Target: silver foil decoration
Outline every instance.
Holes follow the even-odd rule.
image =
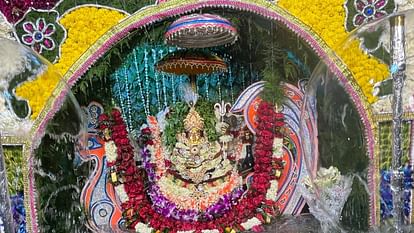
[[[395,232],[403,232],[404,218],[404,208],[403,196],[404,188],[402,168],[403,167],[402,160],[402,140],[401,129],[403,109],[402,108],[402,92],[405,75],[405,70],[406,66],[405,61],[406,57],[405,52],[405,34],[404,15],[397,15],[390,18],[391,32],[390,36],[391,46],[391,66],[390,68],[393,80],[393,96],[392,107],[393,111],[392,128],[392,134],[393,138],[392,145],[392,168],[393,173],[391,181],[391,188],[393,196],[393,214],[395,221]]]
[[[14,232],[14,223],[13,216],[11,210],[10,197],[8,192],[8,188],[7,175],[6,171],[4,155],[1,140],[1,133],[0,135],[0,218],[3,222],[4,232],[10,232],[10,233]]]

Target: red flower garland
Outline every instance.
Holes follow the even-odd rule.
[[[118,109],[112,112],[112,122],[107,115],[100,116],[100,129],[104,131],[107,129],[112,133],[111,138],[117,147],[118,156],[116,162],[107,165],[111,167],[116,166],[116,171],[121,177],[129,200],[121,205],[124,210],[124,214],[129,228],[133,228],[140,222],[147,223],[153,228],[158,230],[172,232],[194,230],[198,233],[205,229],[218,229],[221,233],[228,227],[244,230],[241,224],[253,217],[263,220],[262,215],[255,210],[260,207],[268,214],[273,216],[276,214],[273,201],[266,200],[266,193],[270,186],[270,181],[276,178],[274,170],[281,168],[281,159],[272,159],[273,141],[275,137],[281,137],[280,128],[284,125],[283,120],[283,114],[275,113],[274,108],[271,104],[262,101],[258,110],[258,130],[256,136],[256,143],[254,156],[255,162],[253,179],[253,183],[245,196],[228,212],[219,218],[206,222],[186,222],[164,217],[153,209],[151,204],[145,193],[144,186],[144,178],[145,174],[143,170],[136,167],[134,159],[134,151],[128,138],[125,124]],[[149,139],[151,131],[145,129],[141,133],[147,134]]]

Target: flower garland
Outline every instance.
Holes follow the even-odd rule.
[[[262,224],[269,222],[270,217],[277,215],[275,202],[266,198],[269,188],[274,185],[271,181],[276,180],[275,171],[281,167],[281,159],[274,156],[273,147],[274,139],[283,137],[279,131],[283,124],[283,114],[275,113],[272,105],[263,102],[259,105],[258,116],[259,122],[254,156],[255,160],[253,182],[243,196],[228,206],[228,210],[221,216],[216,217],[212,210],[212,218],[201,221],[185,221],[163,216],[146,195],[145,188],[148,181],[144,179],[145,170],[151,171],[150,163],[145,163],[149,159],[144,157],[144,169],[138,168],[135,164],[133,147],[130,145],[125,124],[118,109],[112,112],[112,120],[106,115],[100,116],[100,127],[101,131],[109,130],[111,139],[116,145],[118,156],[114,162],[108,162],[108,166],[117,173],[128,197],[121,205],[124,210],[124,216],[129,227],[139,232],[167,231],[174,232],[209,232],[242,231],[257,228]],[[144,128],[140,144],[152,144],[151,132]],[[156,175],[147,174],[150,182]],[[144,155],[150,150],[144,150]]]
[[[319,0],[315,1],[311,0],[300,1],[280,0],[277,4],[282,7],[309,26],[326,42],[328,46],[335,50],[345,63],[353,74],[355,79],[369,103],[375,102],[376,98],[373,94],[373,88],[375,83],[385,80],[390,75],[386,65],[366,54],[360,48],[359,41],[354,40],[345,48],[340,47],[349,35],[344,28],[344,22],[346,14],[343,4],[344,0]],[[321,8],[326,12],[321,14]]]
[[[56,63],[56,66],[64,75],[69,68],[94,42],[112,27],[127,16],[123,13],[109,9],[87,6],[89,7],[80,7],[62,16],[59,21],[67,31],[68,35],[66,40],[61,47],[61,54],[59,62]]]
[[[166,182],[172,181],[164,176],[156,182],[153,178],[156,177],[154,166],[151,162],[149,150],[144,148],[141,153],[143,160],[144,167],[148,175],[151,184],[148,193],[158,213],[160,213],[166,217],[171,217],[178,220],[184,221],[206,219],[210,220],[214,218],[214,216],[220,216],[230,209],[231,205],[241,197],[244,191],[241,187],[235,188],[236,180],[238,176],[232,175],[229,182],[225,183],[225,187],[221,189],[218,187],[217,193],[213,192],[208,192],[209,197],[204,197],[200,199],[201,206],[201,210],[205,211],[204,213],[200,213],[194,206],[197,201],[191,198],[190,193],[180,192],[181,187],[174,186]],[[171,185],[168,187],[162,187],[167,185]],[[185,191],[191,192],[189,189]]]

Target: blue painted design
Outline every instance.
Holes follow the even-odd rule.
[[[15,223],[17,227],[16,232],[19,233],[26,233],[26,214],[24,204],[24,198],[23,193],[18,193],[17,195],[11,196],[11,203],[13,216]]]
[[[167,31],[170,30],[172,30],[178,27],[192,24],[201,23],[209,23],[222,24],[224,25],[233,27],[231,23],[226,21],[221,20],[203,19],[195,19],[197,20],[193,20],[180,23],[176,24],[172,24],[172,25],[168,27]]]
[[[371,6],[369,6],[364,9],[364,14],[367,16],[372,16],[374,13],[374,8]]]
[[[102,146],[95,137],[89,137],[88,140],[88,149],[92,150],[95,149],[101,148]]]
[[[390,186],[391,180],[391,171],[387,170],[381,170],[380,197],[381,195],[380,206],[380,213],[382,220],[385,220],[393,217],[393,206],[392,197],[391,184]],[[411,211],[410,207],[411,203],[411,194],[413,187],[413,170],[410,164],[402,168],[404,187],[403,199],[404,205],[403,209],[405,217],[409,217]]]
[[[99,116],[103,113],[103,106],[100,104],[96,102],[91,102],[85,110],[88,117],[88,131],[94,133],[92,132],[96,132],[96,130],[98,127]]]
[[[37,41],[41,41],[43,37],[43,34],[40,32],[35,32],[34,35],[35,40]]]

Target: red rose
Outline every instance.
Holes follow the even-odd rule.
[[[143,134],[151,134],[151,131],[149,127],[145,127],[147,128],[142,129],[141,132]]]
[[[109,121],[109,116],[105,114],[101,114],[98,118],[98,119],[100,122],[105,121]]]
[[[113,109],[111,113],[111,114],[114,118],[118,117],[118,119],[121,115],[120,111],[117,109]]]

